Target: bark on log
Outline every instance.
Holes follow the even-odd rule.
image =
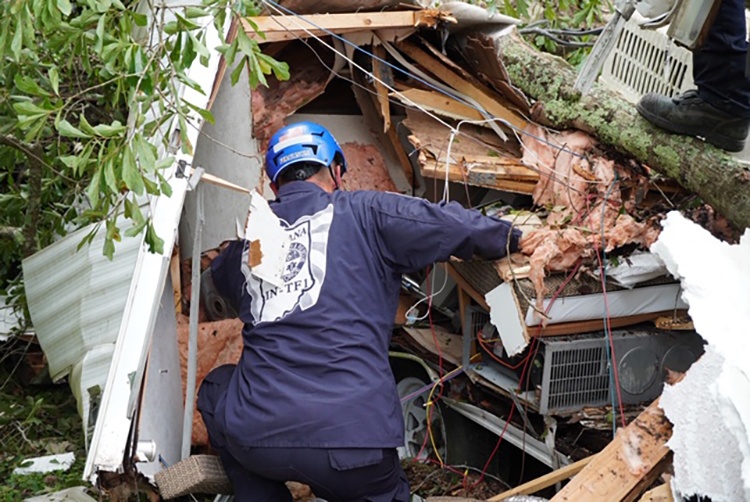
[[[499,59],[504,63],[513,84],[536,101],[531,115],[535,121],[557,129],[576,128],[590,133],[601,142],[647,165],[659,173],[674,179],[684,187],[699,196],[740,230],[750,227],[750,171],[728,154],[698,139],[669,133],[650,124],[638,114],[634,106],[616,93],[596,84],[588,94],[582,96],[573,88],[577,75],[575,70],[561,58],[537,50],[526,43],[515,29],[509,33],[494,40]]]

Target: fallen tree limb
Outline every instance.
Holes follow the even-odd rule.
[[[740,230],[750,227],[750,171],[728,154],[698,139],[669,133],[653,126],[640,116],[633,105],[614,92],[596,84],[588,95],[581,96],[573,87],[577,75],[572,67],[560,58],[537,50],[524,42],[516,29],[506,35],[493,39],[498,56],[506,67],[512,83],[537,102],[532,109],[533,120],[557,129],[575,128],[590,133],[601,142],[647,165],[659,173],[674,179],[687,189],[699,196]]]

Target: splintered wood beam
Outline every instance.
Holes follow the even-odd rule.
[[[409,89],[389,94],[406,105],[417,105],[420,107],[452,119],[461,120],[467,119],[472,120],[481,120],[484,118],[480,112],[473,108],[464,104],[453,98],[437,92],[418,89]]]
[[[491,166],[476,167],[469,169],[452,162],[448,168],[447,177],[449,181],[516,193],[529,194],[533,192],[539,177],[534,177],[534,172],[517,162],[510,162],[504,165],[501,158],[493,158],[494,162]],[[421,163],[421,172],[424,178],[441,179],[446,179],[446,163],[429,160]],[[522,173],[522,169],[526,169],[527,173]]]
[[[590,456],[556,470],[490,498],[485,502],[500,502],[514,495],[530,495],[564,480],[571,478],[581,471],[584,467],[590,463],[594,456]]]
[[[406,11],[376,12],[330,14],[310,14],[302,16],[280,15],[250,17],[242,20],[244,29],[248,37],[260,43],[266,43],[315,36],[325,36],[331,32],[339,34],[361,31],[366,31],[391,28],[415,28],[419,26],[435,26],[439,20],[450,20],[446,13],[433,10],[410,10]],[[258,26],[256,30],[253,25]]]
[[[391,127],[391,122],[390,105],[388,91],[386,84],[392,87],[394,79],[389,67],[380,62],[386,59],[385,49],[380,45],[373,48],[373,52],[375,56],[372,60],[372,70],[374,77],[374,83],[377,94],[381,114],[383,118],[383,122],[384,132],[388,132]]]
[[[672,436],[672,425],[668,420],[656,400],[625,428],[620,430],[613,441],[597,454],[595,458],[559,492],[552,498],[550,502],[630,502],[637,501],[640,496],[663,471],[671,460],[671,453],[665,442]]]
[[[373,126],[383,120],[383,118],[380,112],[379,100],[371,91],[372,88],[365,80],[362,72],[356,71],[353,75],[354,85],[352,87],[356,100],[367,122]],[[399,161],[404,172],[408,184],[413,187],[415,178],[411,162],[408,156],[401,145],[394,127],[391,127],[380,136],[387,151]]]
[[[652,489],[647,492],[640,498],[639,502],[674,502],[674,500],[671,489],[670,485],[666,483]]]
[[[527,121],[523,118],[500,103],[498,96],[467,80],[449,68],[441,61],[410,42],[402,41],[396,44],[397,48],[421,66],[446,84],[452,87],[457,91],[468,96],[477,102],[492,116],[506,121],[517,129],[522,130],[526,127]]]

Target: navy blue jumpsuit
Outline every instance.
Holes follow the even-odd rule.
[[[693,53],[693,76],[699,95],[702,99],[729,114],[750,119],[750,79],[746,76],[747,50],[747,38],[744,0],[723,0],[704,45]]]
[[[211,265],[216,288],[237,306],[243,323],[244,350],[237,366],[223,366],[210,373],[200,388],[198,405],[208,429],[211,445],[218,451],[232,481],[237,501],[291,501],[283,481],[292,480],[310,485],[317,496],[330,501],[409,501],[409,487],[395,450],[404,444],[404,427],[396,384],[389,365],[388,350],[397,306],[402,273],[413,272],[453,256],[468,259],[475,255],[494,260],[517,248],[519,235],[508,223],[462,207],[459,203],[437,204],[397,194],[365,191],[328,193],[311,182],[297,181],[283,185],[271,207],[291,237],[281,288],[253,277],[247,266],[247,242],[233,241]]]

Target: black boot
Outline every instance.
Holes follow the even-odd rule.
[[[665,96],[653,93],[643,96],[637,105],[638,112],[651,123],[662,128],[675,133],[703,137],[708,142],[719,148],[732,152],[742,151],[750,128],[750,118],[744,118],[729,114],[718,109],[700,98],[696,90],[690,90],[681,95],[671,99]]]

